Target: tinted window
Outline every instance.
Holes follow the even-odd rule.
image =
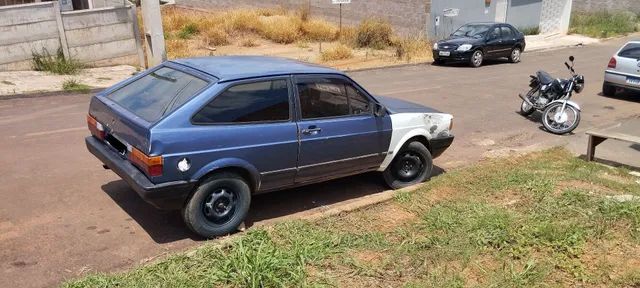
[[[640,43],[629,43],[619,52],[618,56],[623,57],[636,59],[640,59]]]
[[[500,38],[500,29],[501,28],[497,27],[493,29],[492,29],[489,35],[488,39],[493,40],[491,39],[496,39]]]
[[[330,79],[315,79],[312,81],[308,81],[298,84],[298,89],[301,107],[302,117],[306,119],[313,118],[331,117],[349,115],[349,105],[345,91],[345,87],[342,81]]]
[[[163,67],[105,96],[145,120],[150,122],[154,122],[158,120],[163,116],[170,113],[190,99],[194,96],[207,85],[206,81],[186,73],[167,67]]]
[[[194,123],[236,123],[259,122],[288,120],[290,112],[289,105],[289,95],[286,80],[274,80],[272,81],[264,81],[233,86],[217,96],[206,106],[192,118]]]
[[[371,113],[370,100],[358,90],[350,84],[345,84],[346,90],[349,100],[351,114],[357,115],[360,114],[367,114]]]
[[[512,30],[508,27],[501,27],[501,30],[503,39],[513,39],[514,37]]]

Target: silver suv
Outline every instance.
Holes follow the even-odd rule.
[[[610,60],[605,75],[602,91],[604,96],[613,96],[618,89],[630,90],[640,92],[640,41],[630,41],[623,46]]]

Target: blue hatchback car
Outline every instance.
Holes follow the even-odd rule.
[[[192,231],[206,238],[233,233],[243,221],[248,212],[252,195],[324,181],[370,171],[380,171],[390,187],[396,189],[422,182],[429,178],[432,170],[432,159],[441,154],[454,141],[451,132],[452,116],[423,106],[399,100],[371,95],[366,90],[340,71],[286,59],[267,57],[236,56],[196,58],[168,61],[101,92],[91,99],[87,121],[91,136],[85,139],[88,150],[132,187],[144,200],[161,209],[182,209],[183,220]]]

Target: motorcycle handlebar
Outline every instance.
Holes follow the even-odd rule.
[[[571,69],[570,65],[566,62],[564,62],[565,65],[570,71]]]

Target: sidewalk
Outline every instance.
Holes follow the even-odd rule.
[[[85,69],[77,75],[59,75],[38,71],[14,71],[0,72],[0,97],[10,95],[56,91],[62,91],[63,82],[70,79],[74,79],[80,83],[85,84],[93,88],[105,88],[113,85],[120,81],[132,76],[136,71],[136,67],[125,65],[105,67]]]
[[[525,36],[526,43],[526,47],[525,51],[528,52],[538,51],[552,49],[556,49],[573,46],[579,46],[593,44],[598,43],[602,40],[581,35],[567,35],[551,34],[549,35],[535,35]]]

